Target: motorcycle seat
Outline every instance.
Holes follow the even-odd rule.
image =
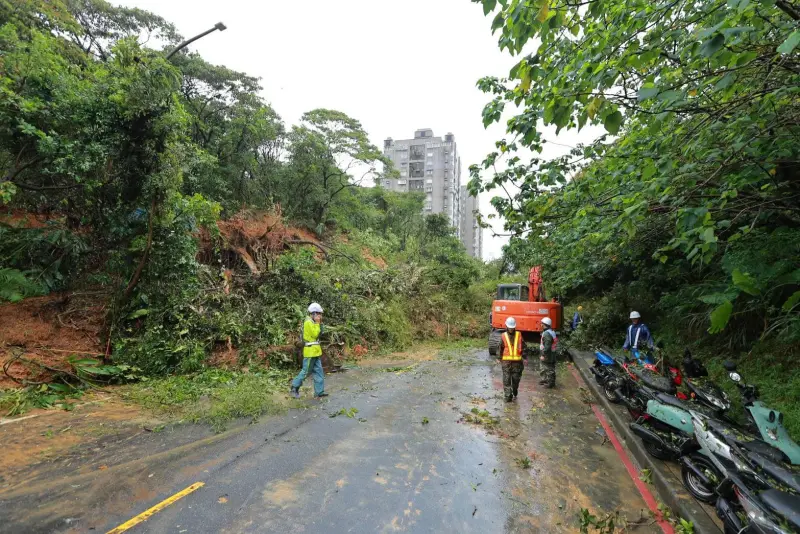
[[[707,421],[708,427],[725,441],[731,444],[741,448],[750,453],[754,453],[763,457],[772,462],[778,463],[789,463],[788,457],[780,450],[770,445],[763,440],[751,437],[742,433],[729,425],[711,419]]]
[[[656,400],[661,403],[682,409],[688,410],[689,408],[684,402],[677,398],[663,393],[657,393],[656,396]]]
[[[800,493],[800,475],[792,471],[790,467],[782,465],[756,452],[751,452],[747,455],[751,461],[768,475],[774,479],[780,484],[784,485],[794,491]]]
[[[766,506],[784,519],[795,528],[800,529],[800,496],[790,494],[771,488],[761,493],[760,497],[762,501]]]
[[[674,394],[677,390],[675,385],[672,380],[646,369],[640,369],[636,368],[634,372],[644,384],[652,389],[665,393]]]

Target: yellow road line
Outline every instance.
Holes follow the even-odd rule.
[[[120,534],[145,521],[155,514],[189,494],[204,486],[204,482],[197,482],[182,490],[126,522],[109,531],[107,534]]]

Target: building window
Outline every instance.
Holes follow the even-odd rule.
[[[401,171],[401,176],[406,177],[407,175],[407,171],[408,170],[404,169],[402,170]]]
[[[398,185],[403,185],[404,187],[407,183],[407,181],[405,180],[398,180]]]
[[[433,182],[433,180],[431,179],[427,179],[426,182],[428,184],[432,184]]]
[[[428,151],[427,156],[430,158],[434,157],[433,156],[433,152],[432,151]]]
[[[423,181],[421,180],[410,180],[409,183],[409,191],[422,191],[423,189]]]
[[[429,176],[433,176],[433,169],[427,169],[426,171],[426,175]]]
[[[412,145],[410,148],[410,157],[412,161],[417,160],[423,160],[425,156],[425,145]]]
[[[384,180],[384,186],[386,187],[390,187],[391,185],[391,181],[389,180]]]
[[[409,166],[410,172],[410,176],[414,178],[420,178],[424,176],[424,170],[422,162],[412,162]]]

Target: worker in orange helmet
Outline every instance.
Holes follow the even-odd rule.
[[[512,317],[508,317],[505,323],[507,331],[502,334],[502,341],[500,349],[500,355],[503,379],[504,393],[504,398],[506,402],[510,402],[518,397],[518,389],[524,367],[523,360],[523,341],[521,333],[516,330],[516,320]]]

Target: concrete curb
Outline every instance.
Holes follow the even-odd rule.
[[[627,413],[610,403],[602,393],[589,369],[593,356],[589,353],[569,349],[568,352],[579,373],[618,434],[641,468],[650,469],[652,484],[657,492],[659,499],[680,517],[693,523],[696,534],[721,534],[722,530],[714,521],[698,501],[691,497],[668,470],[664,462],[653,458],[646,452],[640,439],[633,434],[629,427],[630,422]]]

